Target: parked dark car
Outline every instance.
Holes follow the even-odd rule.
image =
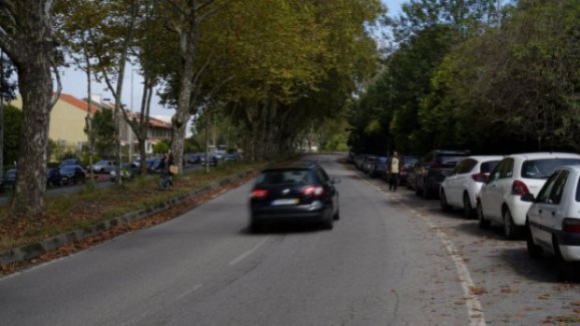
[[[212,166],[217,166],[218,162],[218,157],[214,155],[209,155],[208,159],[209,161],[209,165]],[[204,165],[206,164],[206,158],[205,154],[202,154],[201,157],[201,164]]]
[[[91,170],[95,173],[100,174],[104,174],[109,173],[116,168],[116,164],[115,160],[100,160],[87,168],[87,170]]]
[[[224,157],[224,161],[226,162],[230,162],[230,163],[238,161],[238,159],[239,159],[237,154],[226,154]]]
[[[368,155],[367,157],[366,155],[364,162],[363,161],[362,171],[365,173],[370,175],[372,168],[379,157],[372,155]]]
[[[14,187],[16,180],[16,174],[17,170],[15,168],[11,168],[3,175],[2,180],[2,189],[9,189]]]
[[[189,154],[187,161],[190,164],[200,164],[201,162],[201,154],[199,153],[192,153],[194,154]]]
[[[76,165],[81,165],[82,167],[82,163],[80,160],[72,158],[68,159],[66,159],[62,161],[59,165],[59,169],[60,168],[67,166]]]
[[[80,182],[86,182],[86,174],[84,170],[78,165],[70,165],[68,166],[62,167],[59,171],[61,175],[62,184],[76,184]]]
[[[158,157],[154,157],[152,158],[148,158],[146,161],[147,173],[151,174],[155,174],[160,173],[160,167],[162,159],[163,158]]]
[[[440,186],[446,176],[450,174],[455,166],[462,160],[469,156],[470,151],[466,150],[433,150],[423,157],[415,169],[416,177],[414,189],[417,195],[421,195],[425,198],[431,197],[431,195],[438,194]]]
[[[408,180],[409,174],[414,169],[414,165],[419,162],[419,157],[411,155],[405,155],[401,157],[400,170],[400,175],[399,184],[402,185],[406,185],[408,184]]]
[[[52,188],[50,187],[61,186],[62,184],[62,177],[60,173],[60,169],[58,168],[48,168],[47,173],[47,187]]]
[[[369,176],[374,177],[385,178],[385,176],[387,172],[387,166],[388,158],[386,157],[377,157],[376,161],[373,164],[369,172]]]
[[[322,167],[316,164],[301,163],[263,170],[259,175],[252,189],[249,202],[250,214],[250,228],[254,231],[260,231],[264,224],[270,222],[315,223],[320,224],[327,229],[332,229],[334,220],[339,220],[339,195],[334,185],[340,181],[338,178],[331,179]]]
[[[136,177],[140,172],[140,167],[133,163],[122,163],[121,168],[121,175],[123,180],[130,180]],[[115,182],[117,174],[116,169],[113,169],[110,173],[109,175],[110,181]]]

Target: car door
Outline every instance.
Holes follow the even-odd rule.
[[[491,190],[491,201],[492,203],[491,208],[492,216],[499,222],[503,222],[502,205],[503,207],[505,196],[511,194],[512,190],[514,170],[514,158],[506,158],[504,163],[500,171],[500,177],[495,183]]]
[[[565,187],[570,175],[570,172],[566,170],[562,170],[558,176],[550,192],[549,199],[545,205],[541,213],[542,223],[544,225],[550,230],[559,230],[565,214],[565,208],[562,204],[562,200],[566,187]],[[540,233],[543,240],[552,245],[552,233],[547,231]]]
[[[458,206],[457,197],[457,193],[461,177],[462,170],[464,170],[465,162],[460,162],[453,170],[450,175],[446,177],[443,183],[444,184],[444,188],[446,199],[449,204],[453,206]]]
[[[482,189],[481,198],[480,197],[483,212],[486,218],[498,221],[501,218],[501,204],[502,198],[501,193],[498,188],[500,184],[502,176],[508,175],[506,171],[509,167],[508,159],[504,159],[494,168],[490,174],[488,182]]]
[[[471,178],[471,172],[476,165],[477,165],[477,161],[473,159],[469,158],[462,161],[461,166],[456,177],[454,181],[453,188],[454,188],[453,193],[454,200],[457,204],[455,206],[459,207],[463,207],[463,195],[468,185],[468,179]]]
[[[551,193],[559,179],[560,171],[558,171],[551,175],[539,192],[537,197],[527,213],[528,220],[531,232],[535,243],[547,248],[551,248],[551,233],[545,229],[546,223],[547,212],[552,210],[553,208],[550,202]]]

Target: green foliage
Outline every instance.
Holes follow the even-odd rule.
[[[153,145],[153,149],[154,153],[165,153],[169,151],[170,147],[169,141],[164,139],[165,140],[162,140],[156,144]]]
[[[93,144],[97,155],[101,157],[113,157],[115,146],[115,126],[113,118],[113,110],[105,108],[96,112],[91,120],[92,128],[91,140]],[[87,133],[86,127],[84,132]]]

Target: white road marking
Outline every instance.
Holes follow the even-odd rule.
[[[429,219],[429,215],[424,215],[423,212],[418,212],[408,205],[401,201],[398,197],[389,196],[385,196],[396,201],[406,207],[424,221],[428,226],[432,228],[441,240],[455,265],[465,297],[465,302],[469,319],[469,326],[486,326],[483,309],[479,297],[471,290],[477,288],[471,277],[468,269],[463,259],[445,232],[444,232],[434,223]],[[384,194],[384,193],[381,189],[370,182],[359,176],[359,177],[373,188]]]
[[[251,249],[242,254],[233,260],[229,262],[229,265],[232,266],[237,264],[250,255],[258,249],[270,239],[270,237],[267,237]]]

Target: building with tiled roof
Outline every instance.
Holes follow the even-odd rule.
[[[63,146],[70,147],[82,148],[82,144],[86,143],[88,139],[84,131],[86,118],[88,109],[87,103],[69,94],[61,93],[60,97],[52,109],[49,130],[49,138],[57,142]],[[9,103],[18,108],[22,109],[22,99],[19,95],[15,100]],[[91,109],[93,114],[96,109]]]
[[[87,136],[84,131],[86,124],[86,118],[88,110],[88,104],[86,100],[79,99],[69,94],[61,93],[59,98],[52,110],[51,115],[49,131],[49,138],[70,149],[75,148],[79,151],[88,140]],[[150,117],[148,137],[150,143],[154,144],[163,139],[169,139],[171,136],[171,124],[155,118]],[[126,121],[123,120],[120,127],[120,136],[122,145],[133,144],[132,150],[134,154],[137,153],[138,143],[137,138],[132,131]],[[107,109],[114,109],[114,103],[107,99],[103,99],[98,93],[91,96],[91,116],[98,110]],[[12,105],[18,108],[22,109],[22,100],[20,96],[10,103]],[[129,114],[138,118],[138,113],[129,113]]]

